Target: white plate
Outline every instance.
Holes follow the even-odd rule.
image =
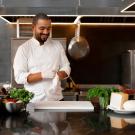
[[[108,104],[108,109],[109,109],[117,113],[124,114],[130,114],[135,113],[135,110],[131,111],[125,110],[123,109],[119,110],[109,105]]]

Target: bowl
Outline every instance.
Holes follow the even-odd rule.
[[[129,94],[130,95],[134,95],[135,93],[135,89],[124,89],[123,92]]]
[[[1,95],[0,93],[0,99],[6,98],[8,96],[6,95]]]
[[[124,102],[123,107],[125,110],[131,111],[135,111],[135,100],[128,100]]]
[[[6,111],[11,112],[9,113],[19,112],[23,109],[25,108],[24,103],[20,102],[22,103],[18,102],[14,103],[16,102],[7,102],[6,101],[5,106]]]

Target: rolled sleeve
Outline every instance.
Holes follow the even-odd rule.
[[[63,47],[61,45],[61,56],[60,67],[60,71],[65,71],[67,74],[69,78],[69,76],[71,71],[70,64],[67,57]]]
[[[27,80],[27,78],[30,73],[28,72],[27,63],[27,58],[23,50],[25,49],[20,46],[17,51],[14,59],[13,67],[14,71],[14,75],[15,81],[19,84],[24,84],[28,83]]]
[[[71,70],[70,66],[66,66],[62,68],[61,67],[60,71],[65,71],[67,74],[69,78]]]
[[[28,82],[27,83],[27,78],[30,73],[25,73],[21,72],[23,73],[19,73],[15,75],[15,81],[19,84],[27,84]]]

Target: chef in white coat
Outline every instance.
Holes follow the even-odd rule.
[[[49,36],[51,29],[51,20],[46,14],[42,13],[38,13],[33,19],[32,25],[33,37],[20,46],[17,51],[15,56],[13,65],[15,81],[19,84],[24,84],[25,89],[29,91],[34,93],[34,98],[30,101],[32,102],[45,101],[58,101],[63,99],[62,90],[60,82],[60,80],[65,79],[69,76],[71,68],[70,69],[70,64],[66,56],[64,49],[59,41],[53,40],[49,37]]]

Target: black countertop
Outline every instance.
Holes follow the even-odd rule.
[[[125,115],[116,114],[112,112],[99,111],[93,112],[51,112],[47,111],[37,112],[33,112],[29,113],[24,111],[24,112],[13,114],[6,114],[1,113],[0,116],[0,135],[100,135],[134,135],[135,133],[135,114]]]

